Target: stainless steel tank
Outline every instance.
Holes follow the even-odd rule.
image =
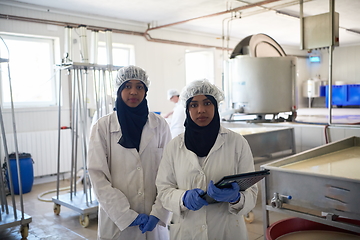
[[[294,57],[253,57],[246,55],[239,55],[234,58],[228,60],[226,66],[226,70],[224,75],[225,79],[225,87],[226,91],[229,96],[227,104],[231,109],[240,109],[240,112],[251,114],[276,114],[282,112],[292,112],[294,104],[294,84],[296,60]]]

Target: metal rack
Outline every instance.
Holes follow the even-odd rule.
[[[317,158],[322,158],[326,155],[325,159],[329,159],[340,152],[345,156],[358,159],[356,166],[351,165],[349,169],[356,170],[360,160],[358,155],[360,147],[360,138],[355,136],[322,146],[261,166],[262,170],[266,169],[270,170],[270,174],[262,182],[262,205],[264,221],[264,233],[269,226],[269,211],[272,211],[286,214],[338,228],[358,233],[360,233],[360,226],[351,223],[340,221],[341,217],[356,220],[360,220],[360,210],[359,205],[360,191],[360,179],[356,177],[333,175],[328,168],[329,173],[325,172],[315,171],[316,167],[312,167],[309,171],[288,168],[289,164],[296,164],[302,161],[306,160],[310,163]],[[337,164],[333,169],[345,166]]]
[[[13,101],[12,96],[11,81],[9,64],[8,67],[8,71],[10,91],[11,101],[12,118],[14,138],[17,173],[19,188],[19,192],[20,210],[17,209],[15,200],[14,191],[14,187],[12,179],[12,175],[11,166],[9,159],[9,155],[7,146],[7,142],[5,133],[5,129],[2,112],[2,107],[0,103],[0,126],[1,132],[0,141],[2,141],[5,158],[4,163],[5,161],[8,171],[8,178],[10,194],[11,198],[12,206],[9,206],[7,201],[5,185],[3,172],[0,170],[0,200],[1,204],[0,217],[0,229],[13,227],[20,225],[20,232],[23,238],[27,238],[28,234],[29,224],[32,220],[31,216],[24,213],[24,208],[22,192],[21,172],[19,160],[19,156],[17,140]],[[8,62],[8,59],[1,58],[0,63]],[[0,163],[2,166],[2,162],[0,158]]]
[[[57,192],[56,196],[52,198],[54,205],[53,209],[55,214],[60,215],[60,206],[64,206],[73,210],[80,214],[79,221],[83,227],[88,227],[90,215],[97,214],[98,206],[98,201],[96,200],[92,190],[87,171],[87,151],[89,131],[90,127],[87,120],[88,108],[87,109],[88,96],[87,92],[89,81],[93,80],[94,95],[96,106],[97,118],[109,113],[108,110],[109,104],[107,96],[111,96],[113,92],[112,81],[112,73],[121,67],[109,65],[101,65],[85,63],[67,63],[59,66],[60,70],[59,87],[59,103],[61,102],[61,72],[66,71],[68,78],[68,82],[71,83],[71,101],[72,105],[71,115],[72,153],[71,158],[70,181],[70,193],[59,195],[60,158],[61,150],[60,142],[61,120],[61,104],[59,104],[58,149],[57,184]],[[77,191],[77,182],[78,154],[80,155],[83,171],[82,179],[83,186],[83,190]],[[81,154],[77,153],[80,148]]]

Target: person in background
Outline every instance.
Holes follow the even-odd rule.
[[[235,239],[248,240],[247,229],[243,217],[255,207],[258,190],[256,184],[242,192],[237,183],[232,183],[231,187],[220,189],[213,184],[218,181],[224,176],[254,171],[254,161],[249,145],[243,136],[221,126],[218,110],[219,102],[224,99],[223,92],[206,80],[199,80],[191,83],[185,87],[180,96],[186,108],[185,132],[170,141],[165,148],[158,172],[156,183],[160,200],[166,209],[173,212],[172,222],[170,226],[170,239],[174,240],[191,239],[196,240]],[[212,198],[219,202],[210,204],[201,196],[206,192]]]
[[[117,98],[115,103],[116,111],[99,119],[93,127],[90,137],[88,155],[88,170],[93,189],[99,203],[98,222],[98,239],[137,240],[167,240],[169,236],[167,225],[171,217],[169,211],[165,210],[158,198],[155,182],[157,171],[163,151],[164,146],[172,139],[168,124],[164,118],[149,111],[146,96],[150,82],[145,71],[137,66],[128,66],[119,69],[116,79]]]
[[[167,92],[167,96],[170,101],[175,103],[175,107],[174,107],[173,111],[163,117],[167,118],[172,115],[170,122],[170,129],[172,137],[173,138],[180,134],[180,133],[184,132],[185,128],[184,129],[185,113],[185,109],[184,107],[179,100],[179,92],[175,89],[169,89]]]

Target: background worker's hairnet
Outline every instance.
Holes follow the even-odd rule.
[[[132,80],[139,80],[145,84],[146,88],[148,88],[150,84],[150,80],[149,80],[145,70],[141,68],[136,66],[131,65],[129,66],[123,67],[119,69],[116,77],[115,84],[115,91],[124,83],[127,81]]]
[[[175,89],[169,89],[167,92],[167,99],[169,100],[174,96],[179,96],[180,95],[178,91]]]
[[[214,97],[218,104],[218,107],[221,101],[224,100],[224,93],[216,86],[210,83],[207,79],[202,79],[204,80],[197,80],[192,82],[183,88],[182,92],[181,93],[180,98],[185,108],[187,100],[195,96],[200,95],[209,95]]]

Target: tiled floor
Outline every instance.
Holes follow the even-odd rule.
[[[40,201],[37,196],[47,191],[56,190],[56,182],[51,182],[49,183],[35,184],[29,193],[23,194],[24,212],[32,217],[32,221],[29,225],[29,233],[27,239],[32,240],[65,239],[78,240],[83,239],[96,240],[97,225],[97,220],[96,216],[90,218],[90,225],[86,228],[82,227],[79,222],[79,213],[62,205],[61,210],[59,215],[55,215],[53,211],[53,202]],[[247,223],[248,231],[250,240],[264,239],[261,204],[261,194],[259,194],[256,207],[253,211],[255,218],[252,223]],[[8,228],[0,228],[0,239],[7,240],[21,239],[21,234],[19,233],[20,225]],[[284,218],[287,218],[288,216],[270,212],[270,221],[274,222]],[[69,186],[69,180],[62,180],[61,182],[60,188]],[[54,192],[43,196],[41,198],[50,199],[57,194]],[[19,205],[19,197],[16,195],[16,203]],[[8,196],[8,202],[11,206],[11,200]],[[59,193],[62,194],[66,194],[67,190]],[[259,169],[260,164],[256,164],[256,168]]]

